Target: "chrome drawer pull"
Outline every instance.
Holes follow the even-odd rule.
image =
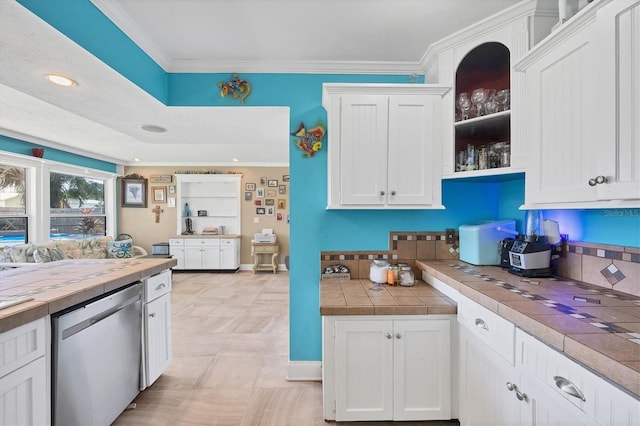
[[[393,337],[394,336],[390,333],[386,333],[385,337],[388,339],[392,339]]]
[[[564,392],[583,401],[586,401],[584,394],[580,391],[574,383],[567,379],[563,377],[559,376],[554,376],[554,380],[557,387]]]
[[[167,286],[166,285],[165,283],[164,283],[159,284],[156,288],[156,292],[157,291]]]
[[[487,331],[489,331],[489,329],[485,321],[480,318],[476,318],[475,321],[475,325],[478,327]]]

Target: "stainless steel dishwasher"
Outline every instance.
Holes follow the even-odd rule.
[[[52,395],[53,425],[107,425],[113,422],[137,395],[139,391],[141,356],[141,303],[142,283],[136,283],[126,288],[52,315],[53,342]]]

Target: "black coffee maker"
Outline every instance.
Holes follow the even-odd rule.
[[[505,238],[499,242],[500,256],[500,267],[507,269],[511,266],[510,263],[510,258],[509,253],[512,247],[516,240],[516,238]]]

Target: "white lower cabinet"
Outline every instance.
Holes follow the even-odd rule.
[[[184,243],[184,239],[177,238],[173,239],[173,238],[169,240],[169,246],[170,254],[177,262],[173,269],[180,270],[185,269],[185,258]]]
[[[323,317],[323,402],[325,419],[340,421],[395,420],[438,420],[451,418],[451,371],[450,338],[451,317],[446,316],[412,317],[406,319],[399,317],[360,316],[356,317]]]
[[[49,418],[50,412],[50,398],[47,383],[47,360],[45,346],[45,317],[0,334],[0,388],[0,425],[39,425],[50,424]]]
[[[170,253],[177,261],[177,265],[172,269],[181,270],[185,269],[190,270],[234,270],[239,268],[240,264],[240,243],[238,238],[173,238],[169,240],[170,248]]]
[[[171,306],[171,271],[166,270],[161,273],[144,279],[145,285],[143,317],[143,345],[144,355],[143,360],[141,390],[153,384],[168,367],[172,359]]]
[[[464,426],[533,426],[532,401],[514,366],[503,358],[490,346],[482,341],[463,325],[460,330],[460,423]]]

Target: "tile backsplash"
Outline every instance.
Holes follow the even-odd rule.
[[[638,296],[640,296],[640,248],[590,243],[575,241],[568,241],[557,263],[557,274],[567,278]],[[351,270],[351,279],[367,279],[369,275],[369,268],[372,259],[385,259],[392,263],[406,263],[412,266],[416,276],[420,276],[415,264],[415,260],[458,260],[457,241],[453,244],[447,244],[445,231],[421,231],[419,232],[389,232],[389,251],[341,251],[321,252],[321,268],[338,263],[346,265]]]

